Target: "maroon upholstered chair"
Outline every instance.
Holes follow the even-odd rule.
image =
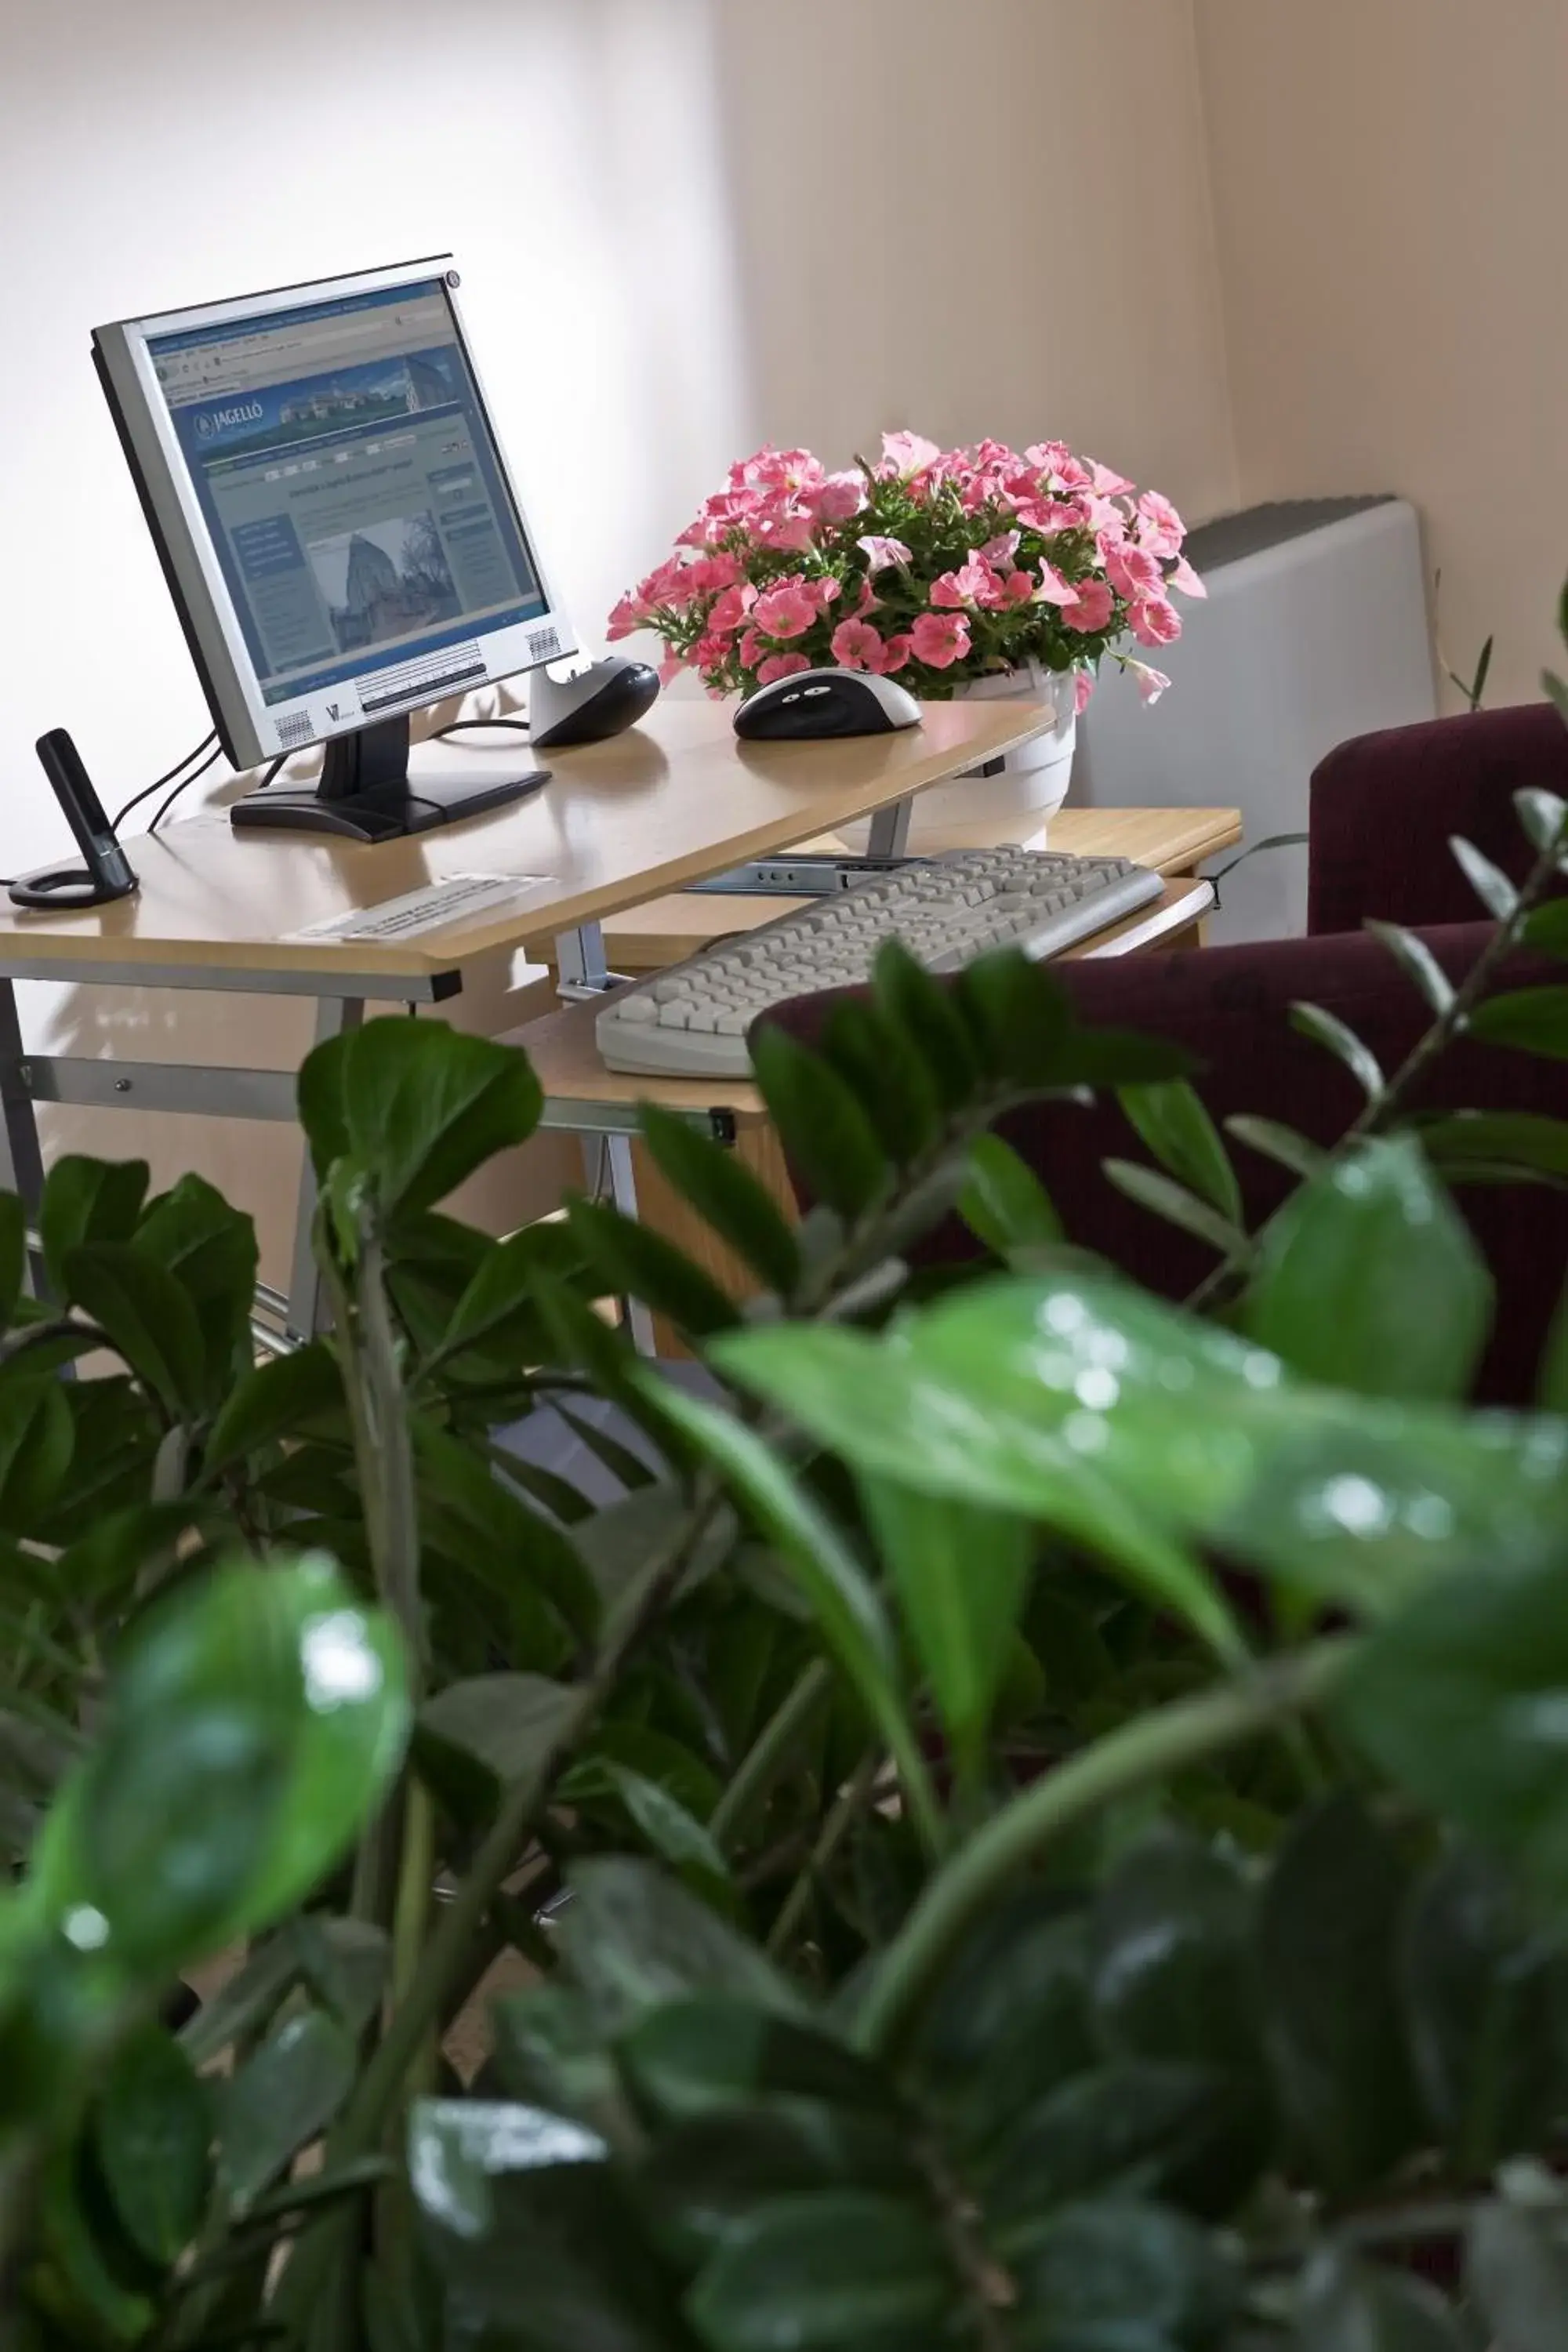
[[[1547,704],[1431,722],[1361,738],[1340,747],[1318,767],[1311,786],[1308,937],[1299,940],[1059,965],[1081,1019],[1165,1035],[1189,1045],[1203,1066],[1198,1088],[1216,1120],[1242,1111],[1285,1120],[1321,1144],[1336,1141],[1360,1108],[1360,1092],[1336,1059],[1289,1027],[1289,1006],[1303,998],[1325,1006],[1360,1033],[1387,1068],[1396,1067],[1430,1019],[1424,1003],[1384,948],[1358,928],[1370,917],[1416,928],[1451,978],[1464,974],[1491,933],[1447,845],[1461,833],[1517,879],[1531,856],[1510,805],[1513,792],[1533,784],[1568,797],[1568,730]],[[1146,1156],[1113,1100],[1085,1109],[1045,1104],[1016,1114],[1001,1129],[1047,1184],[1072,1239],[1109,1257],[1158,1294],[1180,1298],[1209,1270],[1213,1255],[1113,1191],[1100,1170],[1103,1158]],[[1460,1203],[1494,1274],[1499,1310],[1479,1392],[1489,1402],[1525,1403],[1568,1263],[1568,1217],[1561,1196],[1542,1187],[1466,1187]],[[1568,1112],[1568,1070],[1519,1052],[1460,1043],[1436,1065],[1417,1098],[1423,1107]],[[1292,1181],[1274,1164],[1235,1145],[1249,1221],[1268,1214]],[[807,1043],[818,1033],[834,997],[804,999],[773,1017]],[[972,1254],[974,1244],[956,1223],[932,1238],[931,1254],[946,1260]],[[1535,957],[1515,959],[1508,984],[1563,975]]]

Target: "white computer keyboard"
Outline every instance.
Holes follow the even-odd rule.
[[[742,1076],[751,1068],[745,1033],[767,1008],[815,992],[866,982],[881,943],[896,936],[929,971],[954,971],[991,950],[1016,945],[1035,960],[1054,955],[1160,897],[1160,876],[1119,858],[1089,858],[1003,847],[961,853],[901,867],[726,941],[643,984],[616,992],[596,1018],[596,1041],[606,1066],[623,1072],[689,1076]]]

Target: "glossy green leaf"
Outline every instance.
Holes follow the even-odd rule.
[[[552,1521],[528,1507],[473,1451],[422,1415],[411,1423],[423,1523],[431,1536],[450,1533],[449,1549],[469,1559],[475,1572],[500,1590],[517,1579],[528,1581],[547,1600],[574,1634],[585,1640],[596,1630],[600,1614],[598,1595],[591,1577],[567,1535]]]
[[[639,2105],[657,2122],[679,2123],[723,2110],[763,2106],[773,2101],[816,2104],[880,2116],[891,2116],[897,2105],[891,2089],[876,2066],[817,2028],[730,1996],[713,1995],[666,2004],[640,2020],[618,2045],[618,2063]]]
[[[536,1127],[543,1096],[525,1055],[498,1043],[458,1032],[434,1019],[370,1020],[363,1028],[315,1049],[300,1072],[300,1109],[319,1175],[345,1155],[372,1175],[384,1214],[407,1217],[432,1207],[500,1150],[527,1141]]]
[[[970,1144],[967,1181],[958,1204],[961,1216],[973,1233],[998,1257],[1005,1260],[1022,1252],[1053,1247],[1063,1240],[1061,1223],[1041,1182],[1012,1147],[996,1135],[986,1133]]]
[[[1451,2311],[1436,2290],[1419,2278],[1359,2261],[1331,2248],[1316,2255],[1304,2272],[1299,2295],[1295,2342],[1300,2352],[1463,2352],[1467,2340]]]
[[[1002,1904],[960,1947],[921,2026],[918,2056],[924,2098],[953,2120],[968,2147],[984,2150],[1047,2095],[1091,2067],[1100,2054],[1091,2005],[1088,1934],[1084,1915],[1055,1892],[1031,1888]]]
[[[57,1381],[26,1387],[7,1398],[0,1416],[0,1528],[28,1537],[36,1535],[41,1519],[56,1497],[70,1466],[75,1448],[75,1433],[69,1406]]]
[[[128,1244],[90,1243],[68,1250],[63,1262],[64,1286],[71,1300],[104,1331],[131,1370],[153,1392],[172,1420],[199,1415],[205,1401],[205,1344],[196,1312],[181,1283],[153,1259]]]
[[[532,2106],[477,2099],[425,2098],[414,2102],[408,2120],[408,2163],[411,2186],[422,2209],[438,2224],[461,2238],[479,2238],[489,2231],[495,2218],[492,2182],[508,2175],[565,2164],[599,2163],[609,2154],[603,2138],[579,2123]]]
[[[936,2334],[957,2294],[931,2215],[913,2204],[866,2192],[828,2191],[763,2206],[736,2228],[703,2271],[687,2302],[700,2340],[713,2352],[891,2352],[895,2346],[917,2352]]]
[[[1290,1025],[1333,1054],[1346,1066],[1370,1101],[1379,1100],[1386,1084],[1381,1066],[1369,1047],[1343,1023],[1324,1009],[1312,1003],[1298,1003],[1290,1006]]]
[[[1529,949],[1554,956],[1568,957],[1568,897],[1558,896],[1533,908],[1527,918],[1523,928],[1521,943]]]
[[[1109,2049],[1120,2056],[1193,2062],[1253,2073],[1260,2063],[1259,2002],[1254,1945],[1254,1904],[1251,1891],[1237,1864],[1188,1831],[1164,1827],[1131,1848],[1099,1890],[1089,1924],[1093,2000],[1101,2034]]]
[[[1489,1327],[1492,1286],[1480,1254],[1413,1137],[1372,1139],[1333,1161],[1320,1178],[1296,1191],[1262,1233],[1240,1319],[1248,1334],[1308,1379],[1374,1396],[1456,1401],[1467,1393]]]
[[[846,1217],[858,1217],[886,1191],[889,1178],[888,1161],[870,1123],[847,1082],[825,1061],[806,1050],[783,1030],[764,1024],[750,1041],[754,1076],[786,1152],[798,1164],[812,1192]]]
[[[1510,1858],[1557,1902],[1568,1895],[1568,1784],[1562,1771],[1559,1727],[1568,1706],[1568,1596],[1559,1558],[1531,1567],[1490,1567],[1489,1573],[1444,1579],[1373,1634],[1353,1663],[1336,1697],[1341,1720],[1366,1753],[1396,1781],[1479,1843]]]
[[[1103,1172],[1110,1182],[1126,1197],[1217,1251],[1224,1257],[1231,1257],[1245,1243],[1246,1236],[1239,1228],[1180,1183],[1140,1163],[1113,1159],[1102,1162]]]
[[[1457,991],[1428,945],[1417,933],[1398,925],[1368,919],[1363,928],[1384,947],[1416,987],[1430,1010],[1438,1016],[1447,1013]]]
[[[799,1279],[799,1253],[795,1235],[773,1197],[738,1154],[703,1133],[689,1120],[650,1103],[642,1105],[638,1113],[650,1157],[674,1188],[773,1291],[787,1296]]]
[[[1480,2206],[1471,2221],[1467,2248],[1467,2285],[1492,2335],[1492,2352],[1561,2352],[1568,2305],[1568,2232],[1560,2215],[1529,2210],[1500,2200]]]
[[[1543,1412],[1561,1417],[1568,1417],[1568,1285],[1565,1288],[1553,1313],[1537,1373],[1536,1400]]]
[[[730,1889],[730,1868],[707,1826],[659,1782],[609,1758],[590,1759],[591,1768],[602,1775],[654,1851],[695,1885],[726,1894]]]
[[[448,1382],[456,1377],[453,1359],[488,1384],[505,1365],[537,1360],[542,1352],[541,1318],[533,1287],[536,1274],[571,1283],[580,1270],[581,1252],[559,1220],[528,1226],[500,1242],[487,1244],[475,1260],[462,1268],[466,1277],[447,1297],[447,1312],[435,1312],[420,1342],[426,1355],[439,1353]],[[426,1252],[415,1247],[400,1269],[395,1287],[402,1306],[406,1308],[410,1276],[422,1276],[427,1263]]]
[[[1240,1142],[1302,1179],[1312,1179],[1322,1170],[1329,1157],[1322,1148],[1284,1123],[1248,1115],[1234,1115],[1224,1121],[1226,1131]]]
[[[132,2037],[115,2053],[100,2089],[92,2117],[92,2145],[120,2220],[142,2253],[160,2266],[171,2267],[198,2233],[206,2207],[214,2123],[210,2087],[197,2077],[187,2057],[166,2033],[149,2026]]]
[[[48,1168],[39,1208],[39,1235],[48,1278],[57,1294],[67,1291],[65,1265],[68,1253],[89,1243],[128,1243],[133,1235],[147,1190],[151,1171],[145,1161],[106,1162],[76,1154],[63,1154]]]
[[[967,1103],[979,1084],[980,1066],[973,1037],[960,1012],[954,993],[925,970],[900,941],[888,940],[877,953],[873,990],[876,1003],[897,1025],[918,1054],[945,1109],[952,1111]]]
[[[1227,2216],[1245,2200],[1270,2152],[1268,2110],[1257,2091],[1219,2070],[1175,2062],[1117,2059],[1071,2077],[1029,2108],[987,2157],[983,2193],[988,2225],[997,2248],[1009,2261],[1026,2254],[1053,2211],[1087,2198],[1147,2196],[1213,2220]]]
[[[249,1323],[258,1275],[258,1255],[255,1225],[249,1217],[230,1207],[216,1189],[200,1178],[187,1173],[173,1189],[149,1204],[136,1230],[135,1248],[176,1279],[195,1310],[203,1338],[208,1402],[226,1395],[234,1378],[251,1362]]]
[[[1510,920],[1518,904],[1518,891],[1507,876],[1468,840],[1460,836],[1450,836],[1449,845],[1458,864],[1489,913],[1500,922]]]
[[[300,1437],[321,1415],[342,1410],[342,1381],[334,1354],[324,1342],[317,1341],[267,1361],[244,1375],[232,1388],[214,1422],[205,1451],[205,1466],[209,1475],[216,1474],[287,1438]]]
[[[620,2033],[662,2004],[695,1994],[727,1993],[787,2017],[798,2012],[799,2000],[762,1953],[720,1919],[711,1909],[656,1865],[624,1856],[579,1861],[570,1874],[574,1899],[561,1915],[561,1943],[567,1965],[604,2033]]]
[[[295,2154],[321,2134],[338,2113],[354,2080],[357,2062],[353,2040],[342,2025],[318,2010],[309,2010],[285,2019],[218,2092],[218,2140],[222,2182],[231,2213],[241,2214],[278,2179]]]
[[[490,2017],[494,2046],[493,2069],[496,2081],[513,2098],[585,2123],[615,2146],[629,2145],[635,2136],[608,2042],[597,2024],[591,2003],[579,1989],[555,1979],[538,1982],[521,1992],[502,1996],[492,2004]]]
[[[909,1316],[879,1337],[840,1329],[758,1328],[715,1343],[720,1368],[783,1410],[855,1467],[917,1488],[1018,1512],[1092,1548],[1163,1607],[1175,1609],[1217,1647],[1237,1639],[1213,1585],[1186,1548],[1196,1539],[1370,1612],[1383,1612],[1448,1568],[1554,1555],[1568,1507],[1568,1435],[1556,1423],[1381,1402],[1294,1382],[1273,1355],[1109,1278],[1066,1275],[981,1282]]]
[[[848,996],[835,1003],[825,1026],[818,1048],[859,1100],[885,1152],[898,1166],[906,1165],[934,1142],[942,1129],[942,1110],[936,1083],[915,1042],[879,1003]]]
[[[1241,2281],[1213,2236],[1177,2213],[1124,2197],[1067,2208],[1052,2216],[1034,2239],[1026,2257],[1016,2266],[1017,2305],[1009,2337],[1019,2352],[1176,2352],[1226,2341],[1225,2327],[1240,2298]]]
[[[1555,2024],[1568,1990],[1568,1962],[1555,1938],[1531,1929],[1509,1878],[1489,1858],[1463,1850],[1443,1858],[1415,1891],[1403,1935],[1402,1979],[1415,2076],[1428,2116],[1446,2147],[1457,2179],[1488,2178],[1503,2159],[1545,2146],[1555,2118],[1568,2107],[1568,2074]]]
[[[1568,1121],[1524,1111],[1458,1111],[1422,1120],[1415,1131],[1425,1150],[1451,1181],[1463,1181],[1468,1166],[1479,1161],[1492,1167],[1517,1166],[1521,1171],[1568,1178]]]
[[[693,2270],[750,2225],[752,2216],[766,2204],[832,2189],[910,2194],[919,2180],[903,2125],[853,2109],[793,2103],[766,2107],[733,2106],[661,2131],[637,2173],[637,2201],[657,2246],[684,2270]]]
[[[501,1673],[475,1677],[450,1685],[425,1703],[419,1716],[420,1726],[477,1758],[500,1786],[509,1786],[538,1769],[558,1741],[579,1704],[575,1694],[566,1686],[536,1675]]]
[[[1568,1059],[1568,986],[1545,986],[1489,997],[1475,1009],[1468,1023],[1468,1034],[1489,1043],[1515,1047],[1550,1059]]]
[[[734,1303],[711,1277],[681,1250],[653,1229],[609,1206],[578,1199],[568,1204],[568,1225],[588,1263],[601,1276],[607,1293],[638,1299],[689,1335],[700,1340],[735,1326],[741,1318]]]
[[[1395,1958],[1405,1878],[1398,1849],[1352,1797],[1330,1798],[1295,1822],[1277,1859],[1262,1898],[1258,1930],[1267,2045],[1295,2167],[1335,2197],[1351,2196],[1377,2183],[1419,2141],[1420,2129],[1405,2044]]]
[[[975,1780],[984,1769],[987,1733],[1026,1596],[1034,1546],[1028,1523],[1015,1515],[921,1494],[886,1479],[870,1477],[861,1481],[861,1497],[870,1528],[889,1575],[900,1616],[964,1776]]]
[[[649,1378],[646,1389],[670,1420],[720,1468],[764,1532],[784,1554],[814,1610],[825,1641],[898,1764],[910,1801],[931,1808],[928,1779],[899,1685],[896,1657],[889,1627],[875,1588],[836,1527],[780,1456],[733,1415]]]
[[[1243,1215],[1240,1190],[1222,1139],[1203,1101],[1190,1083],[1179,1080],[1122,1088],[1119,1097],[1122,1109],[1150,1152],[1181,1185],[1210,1204],[1230,1226],[1239,1225]]]
[[[1542,852],[1556,847],[1562,843],[1568,816],[1568,805],[1560,795],[1532,785],[1515,792],[1512,802],[1521,825],[1533,847]]]
[[[1059,978],[1045,963],[1032,961],[1016,950],[1004,950],[983,956],[963,971],[954,986],[959,1004],[986,1072],[1012,1087],[1025,1088],[1058,1084],[1061,1044],[1074,1025],[1068,996]]]
[[[140,1969],[174,1967],[267,1926],[298,1905],[344,1852],[399,1766],[409,1717],[402,1651],[387,1620],[363,1608],[327,1560],[309,1558],[221,1570],[152,1611],[120,1653],[110,1706],[95,1750],[65,1784],[33,1856],[29,1899],[51,1921],[82,1913],[95,1939]]]
[[[14,1192],[0,1192],[0,1332],[4,1332],[12,1323],[26,1276],[26,1216],[21,1199]]]

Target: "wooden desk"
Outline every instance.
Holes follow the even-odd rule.
[[[26,1054],[14,993],[18,981],[304,996],[316,999],[318,1040],[357,1025],[368,1000],[437,1004],[461,991],[464,968],[552,933],[560,969],[592,970],[603,917],[907,800],[914,792],[1028,740],[1052,722],[1048,709],[1021,702],[955,702],[929,706],[921,729],[829,743],[740,744],[728,710],[705,702],[667,699],[638,728],[609,743],[550,754],[553,782],[537,795],[445,831],[372,847],[304,835],[234,835],[224,814],[198,817],[128,845],[141,891],[101,909],[33,914],[0,901],[0,1187],[17,1190],[33,1214],[43,1179],[35,1108],[39,1101],[293,1121],[294,1073]],[[394,941],[300,940],[306,926],[378,905],[449,876],[475,873],[541,877],[529,895],[435,930]],[[320,1302],[309,1237],[315,1196],[308,1165],[299,1204],[287,1325],[296,1336],[313,1329]],[[414,772],[505,773],[518,765],[518,750],[462,746],[422,749]]]
[[[1170,877],[1194,875],[1203,862],[1241,840],[1240,813],[1232,807],[1155,809],[1062,809],[1048,823],[1048,847],[1077,856],[1121,856]],[[605,921],[604,933],[607,958],[614,969],[635,972],[660,969],[698,953],[711,941],[805,906],[804,899],[689,893],[659,897]],[[1005,820],[987,824],[944,829],[936,845],[945,849],[994,846],[1010,836]],[[537,952],[547,960],[549,948],[542,940]]]

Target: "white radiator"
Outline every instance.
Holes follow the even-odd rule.
[[[1156,706],[1144,708],[1131,682],[1109,659],[1079,730],[1070,799],[1076,805],[1238,805],[1247,845],[1277,833],[1306,830],[1310,772],[1334,745],[1363,732],[1432,718],[1436,707],[1418,520],[1410,504],[1391,499],[1324,500],[1261,507],[1197,528],[1186,549],[1210,591],[1206,604],[1180,598],[1184,637],[1148,658],[1173,681]],[[1306,851],[1271,850],[1250,860],[1226,882],[1211,936],[1228,942],[1301,934],[1306,925]]]

